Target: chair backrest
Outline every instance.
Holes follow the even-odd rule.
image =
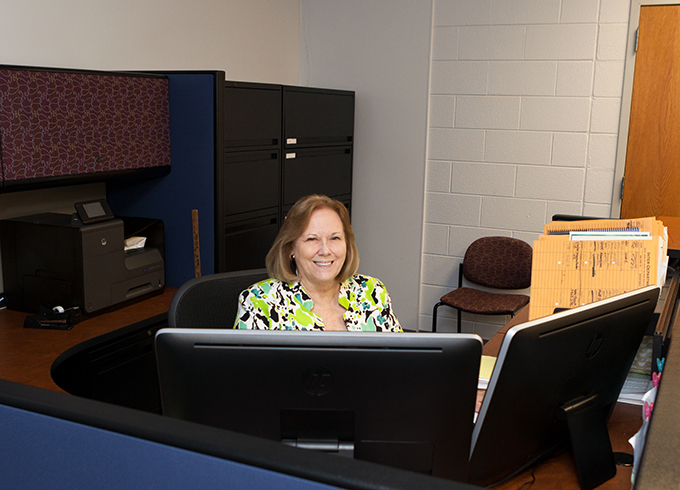
[[[238,298],[240,293],[253,284],[269,277],[266,268],[222,273],[203,276],[189,280],[178,289],[171,302],[168,313],[168,323],[170,327],[197,328],[232,328],[238,309]]]
[[[522,289],[527,288],[531,285],[532,249],[530,245],[523,241],[515,238],[494,236],[477,239],[468,248],[465,254],[463,264],[463,276],[469,281],[488,287],[500,289]]]

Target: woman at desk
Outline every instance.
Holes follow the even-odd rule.
[[[310,195],[299,200],[290,210],[266,258],[266,265],[270,278],[255,284],[240,294],[239,307],[234,328],[249,329],[367,331],[380,331],[401,332],[401,327],[393,311],[390,298],[383,284],[377,279],[357,273],[359,258],[347,210],[341,202],[319,195]]]

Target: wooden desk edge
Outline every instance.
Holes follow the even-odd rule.
[[[130,305],[89,318],[75,325],[71,330],[63,331],[55,330],[27,329],[23,328],[23,322],[28,313],[11,310],[0,310],[0,378],[53,391],[64,392],[52,379],[50,373],[53,362],[64,352],[82,343],[159,314],[167,312],[172,298],[177,289],[173,287],[165,287],[163,293]]]

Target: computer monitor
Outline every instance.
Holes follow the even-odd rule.
[[[581,486],[585,489],[593,488],[614,476],[616,471],[606,420],[614,406],[654,311],[659,293],[659,287],[651,286],[514,326],[505,335],[473,433],[468,482],[485,486],[493,484],[535,462],[559,446],[570,442]]]
[[[298,447],[329,451],[363,460],[465,482],[471,440],[482,343],[480,336],[468,334],[266,331],[167,328],[159,330],[155,339],[163,415],[283,442]]]

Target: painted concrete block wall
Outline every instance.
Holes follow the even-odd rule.
[[[532,244],[554,213],[602,216],[610,216],[630,1],[624,0],[434,0],[428,135],[420,313],[420,330],[431,329],[432,308],[440,296],[457,286],[458,267],[468,245],[478,237],[496,235],[517,237]],[[464,315],[464,330],[478,333],[488,339],[510,318]],[[455,309],[441,308],[438,331],[455,329]]]
[[[393,308],[403,327],[410,330],[418,329],[421,270],[426,141],[432,18],[432,0],[349,0],[337,1],[302,0],[301,84],[305,85],[354,90],[356,94],[352,213],[352,223],[360,256],[360,272],[377,277],[384,282],[392,299]]]

